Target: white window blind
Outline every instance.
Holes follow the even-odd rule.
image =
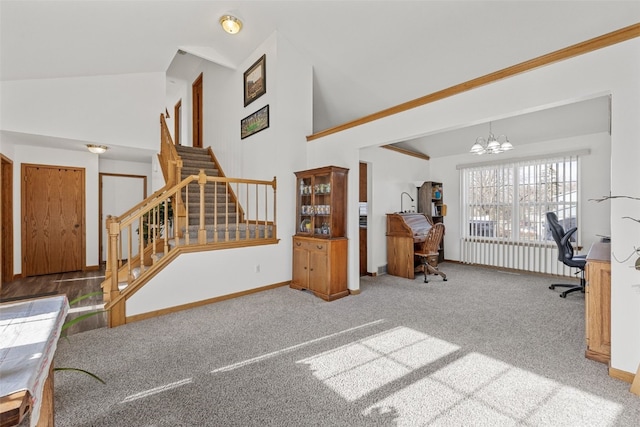
[[[557,274],[557,258],[550,251],[556,254],[556,245],[546,226],[545,212],[554,211],[566,231],[578,225],[578,199],[579,169],[577,154],[551,158],[530,159],[504,163],[465,167],[461,168],[462,196],[462,257],[464,262],[552,273]],[[579,240],[579,230],[574,236],[573,241]],[[547,262],[551,257],[556,260]]]

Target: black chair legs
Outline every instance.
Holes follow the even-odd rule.
[[[583,276],[582,278],[581,276],[579,285],[571,284],[553,284],[548,287],[552,290],[558,287],[565,287],[570,288],[560,293],[559,296],[562,298],[566,298],[567,294],[579,291],[583,293],[585,292],[585,288],[586,282]]]
[[[567,294],[579,291],[583,293],[585,292],[584,287],[580,285],[560,284],[553,284],[549,286],[549,289],[554,289],[557,287],[568,287],[570,288],[565,291],[562,292],[558,295],[562,298],[566,298]]]

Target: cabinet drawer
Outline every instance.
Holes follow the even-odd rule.
[[[315,240],[308,240],[304,239],[294,238],[294,246],[293,244],[294,249],[306,250],[307,251],[322,252],[327,253],[330,243],[326,241],[317,239]]]

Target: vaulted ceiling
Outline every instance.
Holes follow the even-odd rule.
[[[640,21],[640,1],[306,1],[56,1],[1,0],[0,5],[0,80],[37,79],[147,72],[166,72],[178,48],[226,67],[236,68],[275,30],[288,39],[308,58],[314,69],[314,131],[322,130],[621,28]],[[416,141],[403,144],[408,148],[424,151],[432,157],[453,154],[453,145],[429,144],[429,135],[422,145]],[[238,16],[244,23],[243,31],[233,36],[224,33],[218,23],[219,16],[228,13]],[[555,128],[557,119],[531,126],[520,123],[521,128],[538,133],[523,135],[524,139],[544,138],[539,129],[550,129],[551,134],[570,131]],[[603,100],[587,105],[576,105],[584,111],[602,115]],[[489,131],[485,127],[470,130],[464,146],[467,151],[474,138]],[[454,134],[452,138],[460,140],[463,136]]]

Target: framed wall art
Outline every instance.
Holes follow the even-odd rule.
[[[244,72],[244,105],[245,107],[266,93],[266,55],[264,55],[256,61],[251,67]]]
[[[241,121],[241,139],[243,139],[269,127],[269,105],[266,106],[244,118]]]

